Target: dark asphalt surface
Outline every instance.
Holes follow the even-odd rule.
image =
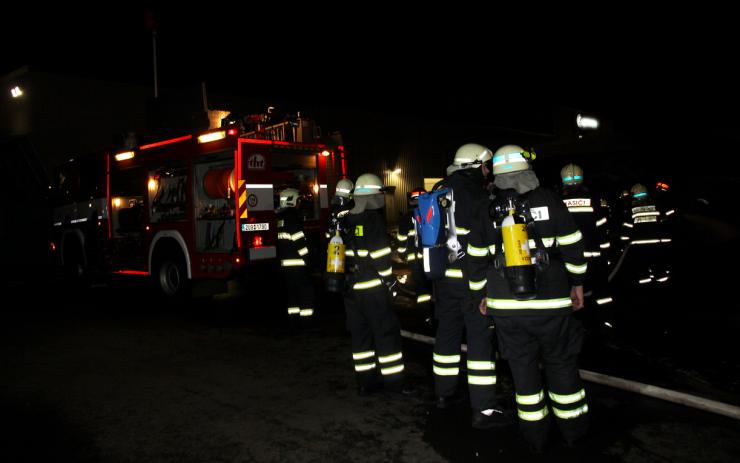
[[[310,329],[290,329],[283,320],[279,285],[249,284],[237,295],[166,306],[138,282],[118,281],[112,285],[58,298],[53,285],[3,287],[18,303],[12,303],[8,295],[3,305],[2,344],[3,373],[0,379],[0,403],[3,407],[2,461],[253,461],[257,462],[312,461],[424,462],[447,461],[621,461],[633,462],[698,461],[737,461],[740,457],[740,422],[587,382],[592,431],[582,448],[564,449],[554,428],[546,456],[530,456],[517,440],[516,425],[491,432],[470,429],[469,412],[465,404],[444,413],[432,408],[431,346],[405,340],[404,345],[407,371],[419,394],[411,398],[384,392],[361,398],[355,392],[349,343],[341,308],[333,298],[322,299],[317,325]],[[405,306],[401,297],[397,310],[406,328],[424,330],[421,314]],[[513,404],[512,384],[505,362],[499,362],[499,399]],[[636,350],[600,346],[617,360]],[[732,386],[708,389],[734,397]]]

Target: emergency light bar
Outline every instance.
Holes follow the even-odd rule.
[[[135,152],[133,151],[127,151],[129,152],[124,152],[116,154],[115,156],[115,160],[118,161],[122,161],[126,160],[131,159],[135,156]]]
[[[226,131],[218,131],[205,134],[198,136],[198,143],[202,144],[211,142],[223,139],[226,137]]]

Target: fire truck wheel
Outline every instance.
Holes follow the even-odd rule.
[[[189,282],[184,262],[180,259],[169,257],[165,257],[160,263],[157,273],[158,282],[161,290],[165,296],[173,298],[184,297],[189,287]]]
[[[63,266],[64,275],[71,284],[77,285],[81,285],[84,283],[86,276],[82,246],[76,238],[71,238],[65,244]]]

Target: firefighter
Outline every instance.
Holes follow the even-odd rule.
[[[659,210],[657,204],[645,185],[637,182],[630,190],[631,203],[622,226],[621,239],[627,243],[622,264],[626,263],[633,268],[628,273],[637,276],[638,285],[666,283],[670,277],[670,272],[667,265],[668,253],[667,247],[671,245],[672,239],[665,231],[663,211]]]
[[[292,188],[286,188],[279,191],[279,207],[276,212],[278,239],[278,254],[282,271],[286,284],[288,303],[287,314],[292,321],[303,320],[303,324],[314,317],[314,289],[309,278],[307,267],[307,260],[309,252],[306,238],[304,234],[302,220],[298,209],[300,198],[299,190]]]
[[[611,246],[608,233],[608,209],[602,207],[602,201],[590,192],[588,188],[584,186],[584,173],[582,167],[571,163],[561,168],[562,197],[578,228],[582,234],[585,251],[584,256],[589,264],[584,286],[584,295],[588,300],[592,300],[597,306],[604,306],[614,303],[607,285],[608,279],[607,254],[610,250]]]
[[[331,202],[331,208],[329,226],[325,236],[328,240],[336,233],[337,227],[339,227],[342,218],[349,213],[349,211],[354,205],[352,201],[352,192],[354,188],[353,182],[349,179],[342,179],[337,182],[334,196]]]
[[[416,223],[414,217],[414,211],[418,205],[418,199],[420,195],[427,192],[424,188],[419,187],[414,189],[408,193],[408,212],[400,219],[397,240],[398,244],[396,250],[399,258],[408,263],[415,294],[417,306],[427,308],[431,305],[432,297],[431,284],[424,276],[421,259],[421,254],[417,245],[416,228]],[[431,315],[426,321],[431,322]]]
[[[514,381],[520,431],[534,452],[542,451],[548,436],[548,421],[551,410],[567,443],[572,445],[586,433],[588,408],[577,365],[577,357],[583,340],[583,328],[571,313],[583,307],[583,280],[587,269],[582,237],[564,203],[555,193],[539,186],[539,181],[529,164],[534,154],[515,145],[506,145],[495,152],[492,163],[497,198],[516,197],[529,219],[527,230],[532,230],[528,240],[518,245],[505,260],[516,257],[514,251],[524,250],[542,258],[542,264],[535,274],[534,293],[518,299],[515,295],[518,281],[507,279],[511,274],[497,270],[495,264],[503,255],[503,226],[493,224],[487,203],[476,210],[469,240],[469,253],[470,288],[478,301],[481,313],[493,316],[501,356],[509,362]],[[543,365],[546,378],[547,391],[543,384],[539,364]],[[533,239],[547,249],[537,253]]]
[[[472,426],[479,429],[506,424],[511,420],[497,402],[495,395],[496,375],[493,342],[493,334],[488,318],[481,315],[477,308],[477,301],[472,300],[469,290],[469,275],[466,267],[470,254],[478,254],[477,250],[467,249],[467,240],[473,211],[488,203],[488,193],[485,189],[485,180],[490,171],[491,151],[484,146],[472,143],[463,145],[457,150],[452,164],[447,170],[453,172],[434,188],[449,188],[453,191],[455,230],[462,250],[469,250],[447,267],[441,280],[435,281],[435,313],[438,323],[433,354],[433,369],[435,381],[436,406],[443,409],[458,401],[460,396],[458,392],[459,375],[462,367],[466,366],[470,405],[472,409]],[[464,330],[467,335],[467,363],[462,363],[460,349]]]
[[[349,291],[345,299],[347,325],[352,337],[352,354],[359,394],[364,395],[377,389],[382,384],[389,391],[406,393],[410,392],[404,381],[404,362],[401,348],[400,327],[398,320],[390,305],[389,289],[395,281],[392,271],[390,241],[382,211],[384,204],[383,182],[374,174],[367,173],[360,176],[355,183],[353,196],[355,205],[342,222],[347,231],[346,253],[349,265],[347,279]]]

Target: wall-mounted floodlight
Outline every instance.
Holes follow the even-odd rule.
[[[115,160],[120,162],[125,160],[132,159],[135,155],[136,154],[132,151],[129,151],[125,152],[119,153],[115,155]]]
[[[13,98],[18,98],[22,96],[23,94],[23,92],[19,86],[15,86],[15,87],[11,89],[11,94]]]
[[[391,173],[395,175],[397,175],[401,174],[402,170],[399,168],[396,169],[391,172]]]
[[[578,113],[576,120],[578,127],[582,129],[596,129],[599,127],[599,123],[598,119],[592,117],[584,116]]]

